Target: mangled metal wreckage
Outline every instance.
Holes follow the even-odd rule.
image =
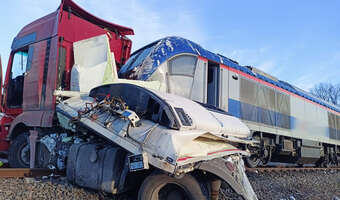
[[[86,135],[85,139],[80,139],[71,146],[68,153],[67,176],[70,181],[81,186],[113,193],[119,193],[126,190],[140,179],[143,183],[139,190],[139,199],[161,199],[162,195],[170,195],[175,189],[176,199],[183,195],[191,199],[217,199],[218,193],[222,180],[228,183],[233,190],[246,199],[257,199],[245,173],[241,156],[249,156],[246,151],[240,150],[240,146],[251,142],[249,130],[240,120],[218,110],[213,110],[183,97],[151,90],[133,84],[119,83],[117,84],[106,84],[92,89],[89,94],[74,92],[56,91],[55,95],[60,96],[57,108],[57,115],[61,126],[69,131],[82,135]]]

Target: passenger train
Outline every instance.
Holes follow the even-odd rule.
[[[243,147],[251,152],[252,156],[246,159],[246,164],[251,167],[265,165],[270,161],[274,161],[299,164],[313,163],[325,167],[340,164],[340,108],[324,101],[292,85],[251,66],[242,66],[235,61],[222,55],[213,53],[203,48],[199,45],[189,40],[178,37],[166,37],[150,44],[134,52],[126,63],[119,71],[119,76],[124,78],[159,82],[161,91],[179,95],[224,111],[239,118],[248,125],[252,132],[252,137],[260,142],[256,145]]]

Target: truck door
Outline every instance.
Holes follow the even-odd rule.
[[[5,84],[6,94],[4,101],[5,100],[4,104],[6,109],[6,113],[15,115],[20,113],[22,108],[23,99],[23,95],[24,77],[26,75],[28,59],[28,49],[22,49],[12,53],[12,54],[10,59],[8,71],[6,75],[7,77],[7,83]]]
[[[6,77],[4,85],[3,93],[3,108],[5,113],[9,115],[16,116],[22,112],[23,102],[24,84],[24,80],[27,75],[27,72],[30,70],[33,51],[33,47],[26,46],[26,47],[21,48],[12,52],[9,61],[6,73]]]

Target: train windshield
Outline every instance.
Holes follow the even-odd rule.
[[[127,72],[132,71],[139,67],[143,64],[143,62],[145,59],[150,53],[153,49],[155,45],[151,45],[151,46],[145,48],[137,52],[131,56],[128,60],[122,67],[119,73],[121,74],[125,74]]]

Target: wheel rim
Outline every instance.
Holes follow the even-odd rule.
[[[157,197],[154,199],[165,200],[174,200],[172,199],[181,200],[189,200],[189,197],[188,197],[186,192],[185,189],[180,186],[176,184],[172,183],[173,184],[167,184],[159,187],[155,192],[153,196]]]
[[[27,144],[23,144],[19,150],[18,152],[20,161],[21,162],[25,165],[28,166],[30,165],[30,148],[28,144],[26,143]]]

